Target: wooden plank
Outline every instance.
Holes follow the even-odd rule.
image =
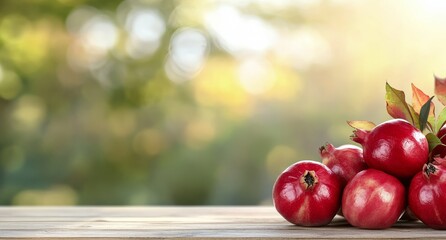
[[[45,238],[60,239],[70,238],[75,239],[112,239],[133,238],[137,239],[158,238],[173,238],[204,239],[208,238],[231,239],[254,238],[335,239],[356,239],[360,238],[373,239],[437,239],[446,238],[446,231],[440,231],[427,228],[420,222],[398,222],[394,227],[384,230],[364,230],[351,227],[343,218],[337,217],[330,226],[313,228],[295,226],[286,222],[273,207],[267,207],[0,207],[0,239],[7,239],[15,238],[20,239]]]

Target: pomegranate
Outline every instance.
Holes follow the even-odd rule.
[[[333,218],[340,207],[342,187],[342,183],[340,178],[326,166],[318,162],[308,160],[304,161],[300,161],[292,165],[280,174],[273,187],[273,199],[274,205],[278,212],[288,221],[294,224],[304,226],[322,226],[328,224]]]
[[[444,157],[446,156],[446,125],[445,125],[438,131],[437,136],[440,140],[442,144],[443,145],[439,145],[434,148],[431,153],[432,157],[437,157],[435,156]]]
[[[432,158],[439,157],[446,157],[446,145],[444,145],[444,143],[440,145],[438,145],[432,150],[431,154]],[[446,136],[445,138],[442,138],[441,141],[445,141],[446,140]]]
[[[424,165],[422,171],[415,175],[410,183],[409,192],[409,206],[412,211],[423,223],[432,228],[437,229],[446,229],[446,167],[439,165],[429,163]]]
[[[367,166],[363,159],[363,153],[361,148],[350,144],[340,146],[336,148],[331,144],[328,143],[324,146],[320,147],[320,154],[322,159],[322,163],[324,164],[340,177],[343,181],[344,185],[350,180],[358,173],[363,170],[367,168]]]
[[[409,179],[422,169],[423,165],[428,161],[429,149],[427,140],[423,133],[405,120],[399,119],[394,119],[382,123],[378,125],[370,131],[366,131],[358,129],[353,132],[352,140],[359,143],[363,146],[363,157],[368,167],[380,170],[399,178],[405,180]]]
[[[357,174],[345,187],[342,199],[342,207],[344,216],[351,225],[361,228],[374,229],[383,229],[392,226],[402,214],[405,208],[405,186],[396,178],[379,170],[373,169],[366,169]]]
[[[442,127],[441,127],[437,134],[437,137],[441,139],[443,144],[445,144],[446,142],[446,138],[442,138],[446,135],[446,125]]]

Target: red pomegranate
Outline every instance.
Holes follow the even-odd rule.
[[[278,212],[288,221],[294,224],[304,226],[322,226],[330,223],[333,218],[340,207],[342,184],[340,178],[327,167],[320,162],[308,161],[300,161],[292,165],[280,174],[273,187],[273,199],[274,205]]]
[[[351,140],[360,143],[363,147],[363,157],[368,167],[380,170],[399,178],[405,180],[409,179],[421,170],[423,166],[428,160],[429,149],[427,140],[423,133],[405,120],[399,119],[394,119],[382,123],[378,125],[370,131],[359,130],[355,130]]]
[[[322,163],[324,164],[340,177],[343,181],[344,185],[354,177],[358,173],[363,170],[367,168],[367,166],[363,158],[363,152],[361,148],[353,145],[348,144],[340,146],[336,148],[331,144],[328,143],[324,146],[320,147],[320,154],[322,159]]]
[[[344,190],[342,200],[342,208],[344,216],[349,223],[356,227],[370,229],[382,229],[387,228],[393,225],[403,213],[405,206],[405,186],[396,178],[379,170],[373,169],[368,169],[360,172],[347,184]]]
[[[446,125],[442,127],[441,127],[437,134],[437,137],[441,139],[444,144],[446,143],[446,136],[443,140],[442,138],[446,135]]]
[[[409,187],[409,207],[415,215],[418,218],[425,224],[430,227],[436,229],[446,229],[446,167],[429,163],[423,166],[423,170],[414,176]]]
[[[436,156],[439,157],[446,157],[446,125],[445,125],[438,131],[437,136],[440,140],[443,145],[439,145],[437,146],[433,149],[431,154],[433,158],[434,157]]]

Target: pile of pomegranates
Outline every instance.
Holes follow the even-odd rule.
[[[369,229],[380,229],[389,228],[398,221],[417,220],[434,229],[446,229],[446,106],[446,80],[435,77],[435,95],[444,108],[436,117],[433,99],[412,84],[412,104],[408,104],[405,99],[405,93],[392,87],[386,82],[386,102],[387,112],[394,118],[376,125],[369,121],[348,121],[349,125],[354,128],[351,140],[362,146],[347,144],[337,147],[327,143],[319,149],[320,161],[308,160],[298,161],[283,171],[278,177],[273,188],[273,200],[275,208],[288,222],[301,226],[321,226],[329,224],[337,213],[344,217],[348,223],[355,227]],[[405,218],[401,216],[410,216],[413,218]]]

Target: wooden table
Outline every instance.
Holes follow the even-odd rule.
[[[427,239],[446,238],[446,231],[433,230],[426,227],[421,222],[400,222],[390,229],[382,230],[366,230],[350,227],[346,221],[340,217],[335,219],[330,226],[311,228],[294,226],[283,220],[273,207],[0,207],[0,238],[6,239],[17,238],[68,238],[91,239],[154,238],[216,238],[225,239],[250,238],[310,238],[314,239],[395,238],[422,238]]]

